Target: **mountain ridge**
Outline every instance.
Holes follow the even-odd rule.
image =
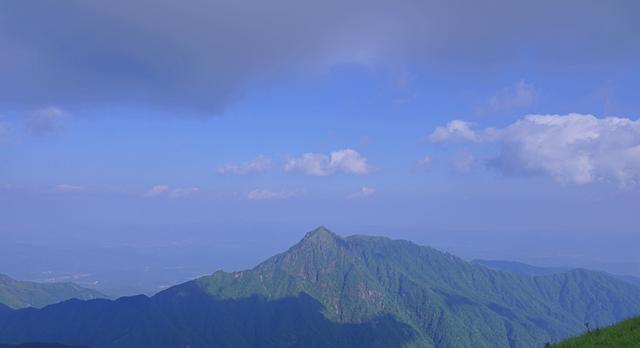
[[[544,267],[536,266],[521,262],[515,261],[493,260],[487,260],[478,259],[471,261],[473,262],[495,270],[508,272],[528,276],[534,276],[551,275],[561,273],[565,273],[577,269],[583,269],[587,270],[589,269],[578,267],[574,268],[568,267]],[[640,278],[635,276],[614,274],[602,271],[592,271],[595,272],[599,272],[604,273],[610,276],[636,286],[640,286]]]
[[[223,327],[228,334],[218,346],[248,347],[257,342],[271,342],[267,346],[316,347],[348,347],[359,340],[367,340],[369,347],[534,347],[579,333],[585,321],[602,326],[640,312],[640,289],[599,273],[579,270],[566,273],[532,278],[494,270],[465,261],[453,255],[405,241],[379,237],[357,236],[342,237],[322,227],[305,234],[302,240],[284,252],[271,257],[251,269],[235,272],[220,271],[167,289],[151,297],[142,296],[119,299],[115,301],[97,300],[86,302],[75,300],[37,310],[23,310],[0,314],[0,341],[39,340],[104,347],[134,347],[143,343],[159,347],[182,345],[207,347],[221,340],[213,327]],[[95,319],[107,327],[85,329],[82,338],[74,336],[75,329]],[[61,323],[52,319],[67,317],[67,313],[84,313]],[[161,339],[148,336],[148,332],[161,332],[168,336]],[[122,338],[116,342],[108,339],[116,334]],[[135,331],[127,331],[126,325],[137,327]],[[2,328],[2,324],[10,322],[9,328]],[[251,335],[253,341],[241,337]]]

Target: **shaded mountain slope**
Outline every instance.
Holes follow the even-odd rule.
[[[5,275],[0,274],[0,303],[12,308],[18,308],[33,307],[40,308],[45,306],[74,298],[86,300],[100,298],[105,298],[106,296],[97,291],[79,286],[73,283],[38,283],[26,281],[19,281],[11,278]]]
[[[84,344],[94,347],[318,347],[352,347],[356,346],[381,347],[403,346],[414,334],[411,328],[389,316],[376,318],[366,323],[341,324],[329,320],[322,315],[319,302],[307,295],[302,294],[296,297],[288,297],[270,301],[258,296],[254,296],[237,300],[218,300],[202,292],[192,283],[173,294],[150,298],[143,296],[122,298],[114,302],[99,300],[84,302],[73,300],[39,310],[18,310],[5,322],[0,321],[0,339],[9,340],[3,332],[12,332],[10,342],[14,343],[27,340],[48,340],[76,344]]]
[[[607,325],[640,312],[640,289],[597,272],[578,270],[548,276],[530,277],[495,271],[442,252],[408,242],[376,237],[355,236],[342,238],[323,228],[307,233],[302,241],[283,253],[272,257],[251,270],[229,273],[221,271],[168,289],[150,298],[141,296],[116,300],[69,301],[40,310],[30,309],[0,314],[0,342],[14,343],[37,340],[89,345],[93,347],[180,346],[203,347],[247,347],[259,345],[269,347],[342,347],[357,346],[380,347],[534,347],[579,333],[587,320],[595,326]]]

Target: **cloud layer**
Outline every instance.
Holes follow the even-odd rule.
[[[529,115],[501,129],[493,129],[475,130],[467,124],[463,128],[464,132],[457,131],[458,127],[446,127],[436,131],[438,141],[461,139],[476,141],[497,142],[500,147],[500,154],[489,163],[507,174],[542,174],[547,175],[562,183],[583,184],[598,182],[613,183],[625,188],[632,187],[640,183],[640,120],[616,117],[598,118],[592,115],[578,114],[574,113],[565,115]]]
[[[455,171],[459,174],[464,175],[470,173],[474,164],[476,160],[475,156],[471,152],[467,151],[462,151],[454,156],[452,160],[452,164]]]
[[[448,122],[446,126],[442,127],[442,126],[437,127],[428,137],[430,141],[435,143],[442,142],[448,142],[469,141],[478,142],[482,140],[481,136],[474,128],[472,123],[460,120],[453,120]]]
[[[58,185],[57,185],[52,188],[52,192],[57,193],[76,193],[85,192],[86,190],[84,187],[76,185],[64,184],[60,184]]]
[[[199,192],[200,192],[200,189],[196,187],[186,188],[172,188],[166,185],[156,185],[149,189],[144,195],[146,197],[163,197],[176,198],[190,196]]]
[[[340,173],[345,174],[350,174],[361,175],[370,173],[373,168],[368,163],[367,159],[356,151],[351,149],[344,149],[332,152],[328,155],[313,153],[306,153],[300,158],[289,159],[285,165],[284,169],[288,172],[299,172],[307,175],[316,176],[326,176]]]
[[[58,107],[52,106],[35,110],[27,116],[26,123],[26,128],[29,133],[34,135],[43,136],[53,132],[61,128],[62,118],[66,115],[65,111]]]
[[[492,97],[483,105],[478,108],[478,112],[482,114],[489,113],[494,113],[504,111],[509,111],[513,109],[527,107],[533,104],[536,98],[536,91],[533,85],[523,80],[519,80],[514,86],[505,89],[498,94]]]
[[[348,198],[353,199],[360,198],[364,198],[372,196],[376,191],[374,188],[363,186],[361,189],[348,195]]]
[[[217,173],[223,175],[228,174],[243,175],[264,173],[270,169],[272,163],[270,159],[261,155],[252,160],[241,164],[228,163],[217,168]]]
[[[8,101],[30,107],[53,104],[69,107],[78,104],[144,103],[163,108],[198,110],[208,114],[219,113],[254,83],[292,72],[314,72],[342,63],[427,69],[459,69],[479,72],[532,58],[537,66],[583,66],[633,63],[640,50],[640,43],[636,38],[640,24],[636,19],[640,4],[632,0],[612,2],[586,0],[513,2],[504,0],[488,4],[470,0],[450,1],[385,0],[315,1],[276,0],[272,1],[220,1],[194,0],[187,3],[164,0],[117,0],[101,2],[42,0],[35,5],[21,0],[5,0],[0,6],[0,94]]]
[[[247,193],[246,197],[251,200],[279,200],[292,198],[302,196],[307,192],[304,190],[300,190],[278,191],[274,191],[266,189],[256,189]]]

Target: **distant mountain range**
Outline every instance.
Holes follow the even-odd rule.
[[[354,236],[342,238],[324,228],[317,228],[284,253],[274,256],[250,270],[228,273],[222,271],[172,287],[151,297],[143,296],[126,297],[115,300],[70,300],[40,309],[0,310],[0,343],[14,343],[38,341],[101,347],[316,347],[537,347],[583,332],[585,321],[595,327],[607,325],[640,313],[640,288],[605,274],[579,269],[550,275],[528,276],[494,270],[427,247],[419,246],[410,242],[379,237]]]
[[[495,270],[509,272],[516,274],[528,276],[541,276],[565,273],[573,270],[573,268],[565,267],[539,267],[520,262],[514,261],[490,260],[473,260],[472,262]]]
[[[550,275],[569,272],[574,269],[567,267],[540,267],[514,261],[488,260],[474,260],[473,262],[495,270],[509,272],[521,275],[530,276]],[[640,277],[625,275],[619,275],[602,272],[610,276],[637,286],[640,286]]]
[[[0,274],[0,304],[15,309],[30,307],[41,308],[51,304],[57,303],[74,298],[78,299],[87,300],[101,298],[105,298],[106,296],[95,290],[84,288],[76,284],[67,282],[63,283],[39,283],[15,280],[6,275]]]

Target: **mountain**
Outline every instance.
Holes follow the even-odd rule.
[[[572,268],[566,267],[540,267],[514,261],[490,260],[473,260],[472,262],[495,270],[509,272],[522,275],[531,276],[540,276],[564,273],[572,270]]]
[[[94,290],[84,288],[73,283],[39,283],[15,280],[5,275],[0,274],[0,304],[15,309],[29,307],[41,308],[45,306],[74,298],[86,300],[101,298],[105,298],[106,296]],[[0,308],[1,313],[3,308]]]
[[[553,346],[559,348],[593,348],[597,347],[602,348],[637,348],[640,343],[640,317],[627,320],[612,326],[599,329],[599,328],[594,329],[589,332],[577,337],[569,339]]]
[[[568,267],[540,267],[514,261],[486,260],[473,260],[473,262],[495,270],[509,272],[522,275],[531,276],[549,275],[568,272],[573,269]],[[611,274],[604,272],[608,275],[612,277],[637,286],[640,286],[640,278],[635,276]]]
[[[627,275],[611,275],[614,277],[618,279],[634,285],[640,287],[640,277],[631,276]]]
[[[228,273],[221,271],[165,290],[152,297],[140,296],[121,298],[117,300],[72,300],[38,309],[33,308],[0,312],[0,342],[13,343],[41,341],[102,347],[310,347],[539,347],[545,342],[556,341],[580,333],[586,321],[595,326],[604,326],[640,313],[640,289],[599,272],[573,270],[565,273],[532,277],[497,271],[411,242],[377,237],[355,236],[342,238],[324,228],[317,228],[288,250],[267,260],[250,270]]]

